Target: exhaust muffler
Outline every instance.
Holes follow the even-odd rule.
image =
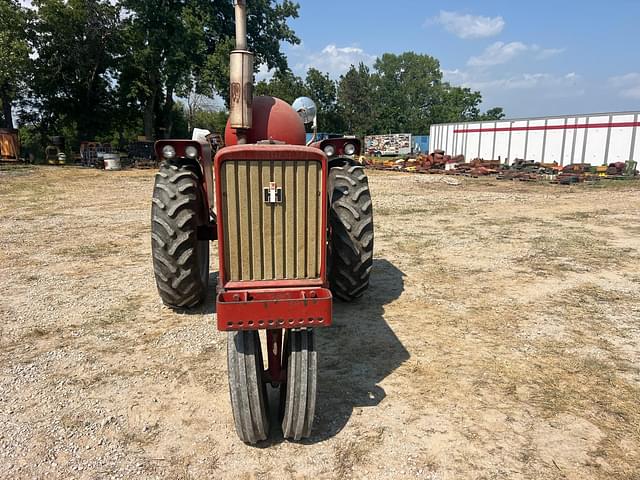
[[[236,42],[235,50],[232,51],[230,59],[230,127],[236,129],[238,144],[247,144],[247,130],[252,128],[253,73],[253,65],[254,61],[253,54],[247,50],[247,23],[246,0],[234,0],[235,12]]]

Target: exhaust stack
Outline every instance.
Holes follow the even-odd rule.
[[[238,144],[247,144],[247,130],[252,128],[253,73],[253,54],[247,50],[247,23],[246,0],[234,0],[235,12],[236,42],[236,48],[232,51],[230,59],[230,127],[236,129]]]

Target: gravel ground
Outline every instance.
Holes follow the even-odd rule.
[[[301,443],[284,441],[276,423],[269,443],[250,448],[237,440],[230,410],[226,374],[226,337],[215,330],[213,291],[204,305],[193,312],[174,312],[162,306],[155,291],[150,256],[149,223],[153,171],[106,172],[71,168],[31,168],[0,170],[0,454],[0,478],[139,478],[143,479],[262,478],[579,479],[640,479],[640,215],[640,186],[631,183],[571,187],[371,172],[376,228],[376,257],[371,288],[359,303],[335,305],[335,327],[319,332],[320,376],[318,407],[313,437]]]

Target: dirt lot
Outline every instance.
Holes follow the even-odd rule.
[[[335,304],[335,327],[318,333],[321,357],[319,400],[314,437],[303,443],[285,442],[274,425],[271,443],[250,448],[237,440],[230,411],[226,374],[226,336],[214,330],[214,295],[195,313],[175,313],[159,304],[150,262],[149,218],[152,171],[106,172],[68,168],[33,168],[0,171],[0,478],[238,478],[607,479],[640,479],[640,185],[568,187],[463,179],[460,185],[447,185],[439,177],[373,173],[370,180],[374,196],[376,228],[376,259],[371,289],[357,305]]]

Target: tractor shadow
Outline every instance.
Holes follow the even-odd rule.
[[[318,394],[314,432],[308,443],[315,443],[333,437],[345,427],[356,408],[377,406],[387,395],[379,383],[406,361],[410,355],[387,323],[384,316],[385,306],[399,298],[404,290],[404,273],[386,259],[379,259],[374,261],[369,291],[355,303],[334,302],[334,323],[332,327],[318,332],[318,350],[320,359]]]
[[[378,384],[408,359],[410,355],[384,319],[385,306],[400,297],[404,289],[404,273],[385,259],[374,260],[370,288],[361,299],[352,303],[334,301],[333,326],[326,329],[317,329],[316,338],[319,357],[318,387],[316,413],[312,436],[298,443],[310,445],[332,438],[344,428],[357,408],[376,407],[386,396],[386,391]],[[284,442],[278,421],[273,420],[269,445]]]
[[[219,272],[215,271],[209,274],[207,293],[205,300],[201,304],[194,308],[186,309],[175,309],[176,312],[187,315],[214,315],[216,312],[216,288],[219,276]]]

